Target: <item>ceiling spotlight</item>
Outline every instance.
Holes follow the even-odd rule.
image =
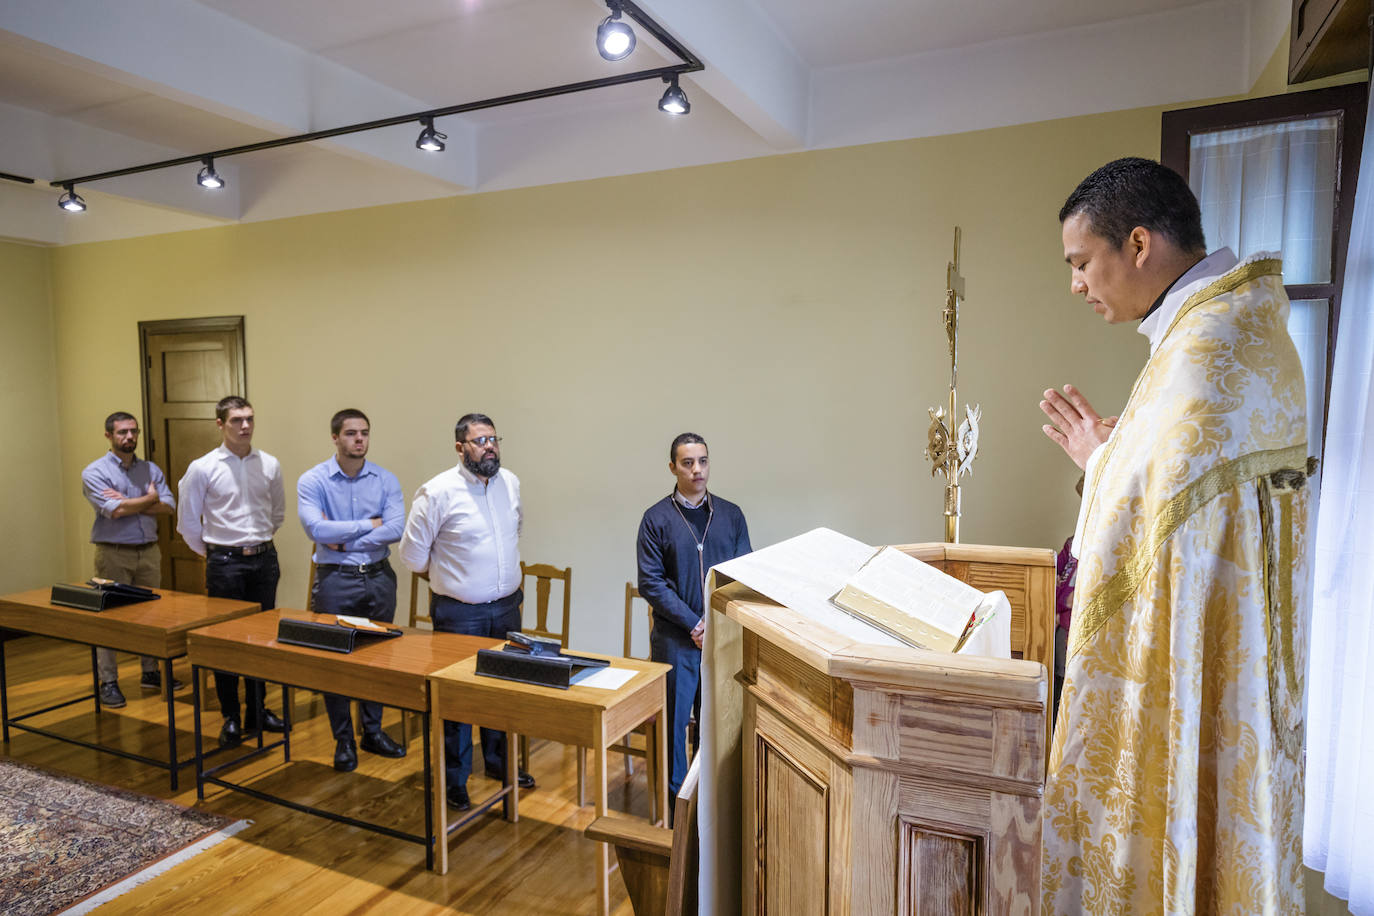
[[[679,86],[677,74],[671,77],[669,86],[665,91],[659,101],[658,106],[659,110],[672,115],[684,115],[690,113],[690,104],[684,92]],[[668,77],[664,77],[665,81],[669,81]]]
[[[214,167],[213,161],[213,157],[208,157],[203,160],[204,166],[199,172],[197,176],[197,182],[201,187],[209,189],[220,189],[224,187],[226,183],[218,174]]]
[[[418,149],[430,152],[439,152],[445,149],[444,141],[448,138],[448,134],[437,132],[431,117],[425,117],[420,120],[424,126],[417,139],[415,144]]]
[[[597,31],[596,43],[599,54],[607,61],[617,61],[625,59],[634,51],[636,44],[636,36],[629,24],[619,20],[622,14],[619,0],[606,0],[611,14],[599,24]]]
[[[58,204],[60,208],[66,211],[75,213],[84,212],[87,208],[86,204],[82,198],[75,193],[73,184],[64,185],[66,191],[59,199]]]

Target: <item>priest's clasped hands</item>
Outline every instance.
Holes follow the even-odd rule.
[[[1077,389],[1071,385],[1065,385],[1062,393],[1054,388],[1046,390],[1039,406],[1052,422],[1041,427],[1045,435],[1058,444],[1080,469],[1086,470],[1086,464],[1093,451],[1108,438],[1119,417],[1101,417]]]

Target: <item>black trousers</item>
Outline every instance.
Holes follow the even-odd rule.
[[[321,613],[351,615],[389,623],[393,622],[396,608],[397,577],[389,562],[383,561],[383,567],[375,573],[364,575],[346,569],[319,567],[311,597],[311,610]],[[325,705],[336,742],[352,738],[353,730],[349,698],[325,693]],[[376,703],[360,702],[360,715],[364,734],[375,734],[381,730],[382,705]]]
[[[470,604],[445,596],[432,594],[430,609],[435,631],[456,633],[504,639],[507,632],[521,630],[520,606],[523,599],[523,591],[518,589],[509,596],[488,603]],[[472,725],[445,721],[444,729],[447,785],[465,787],[472,770]],[[506,763],[506,748],[505,733],[482,728],[479,733],[486,768],[504,771]]]
[[[650,660],[672,665],[666,677],[666,705],[668,754],[670,767],[669,780],[669,807],[683,784],[690,762],[690,756],[699,749],[694,741],[689,755],[686,737],[690,718],[694,715],[700,723],[701,686],[700,682],[701,650],[696,647],[689,634],[673,624],[662,622],[656,619],[650,633]]]
[[[274,546],[252,556],[237,555],[209,547],[207,553],[206,583],[208,596],[257,602],[265,611],[276,608],[276,589],[281,574]],[[240,719],[240,706],[238,694],[239,675],[215,672],[215,684],[222,714],[226,718]],[[264,685],[261,680],[245,678],[245,702],[247,706],[247,717],[241,720],[247,730],[256,730],[258,726],[258,711],[263,704]]]

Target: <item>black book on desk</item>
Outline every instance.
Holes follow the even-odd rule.
[[[279,620],[277,642],[343,653],[351,653],[356,647],[358,638],[394,638],[402,635],[402,630],[393,627],[381,628],[361,627],[341,622],[320,621],[298,618],[284,617]]]
[[[50,599],[52,604],[97,612],[107,609],[130,604],[159,599],[160,595],[147,588],[102,580],[92,580],[87,584],[80,585],[62,584],[53,584]]]
[[[556,641],[511,631],[507,636],[509,642],[499,649],[482,649],[477,652],[475,674],[537,685],[568,689],[579,675],[589,669],[607,667],[608,660],[567,654],[563,652],[560,644]]]

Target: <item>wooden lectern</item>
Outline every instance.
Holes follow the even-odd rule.
[[[716,589],[710,603],[723,640],[739,645],[712,657],[739,660],[737,671],[713,671],[712,750],[718,802],[710,832],[723,854],[703,885],[733,886],[732,849],[739,855],[740,912],[747,914],[1037,914],[1040,910],[1040,813],[1046,761],[1048,686],[1053,647],[1054,552],[936,543],[901,548],[984,590],[1003,588],[1013,608],[1012,649],[1025,660],[972,657],[899,647],[860,644],[736,583]],[[732,900],[717,895],[716,912],[732,912]],[[729,780],[738,773],[738,794]]]

